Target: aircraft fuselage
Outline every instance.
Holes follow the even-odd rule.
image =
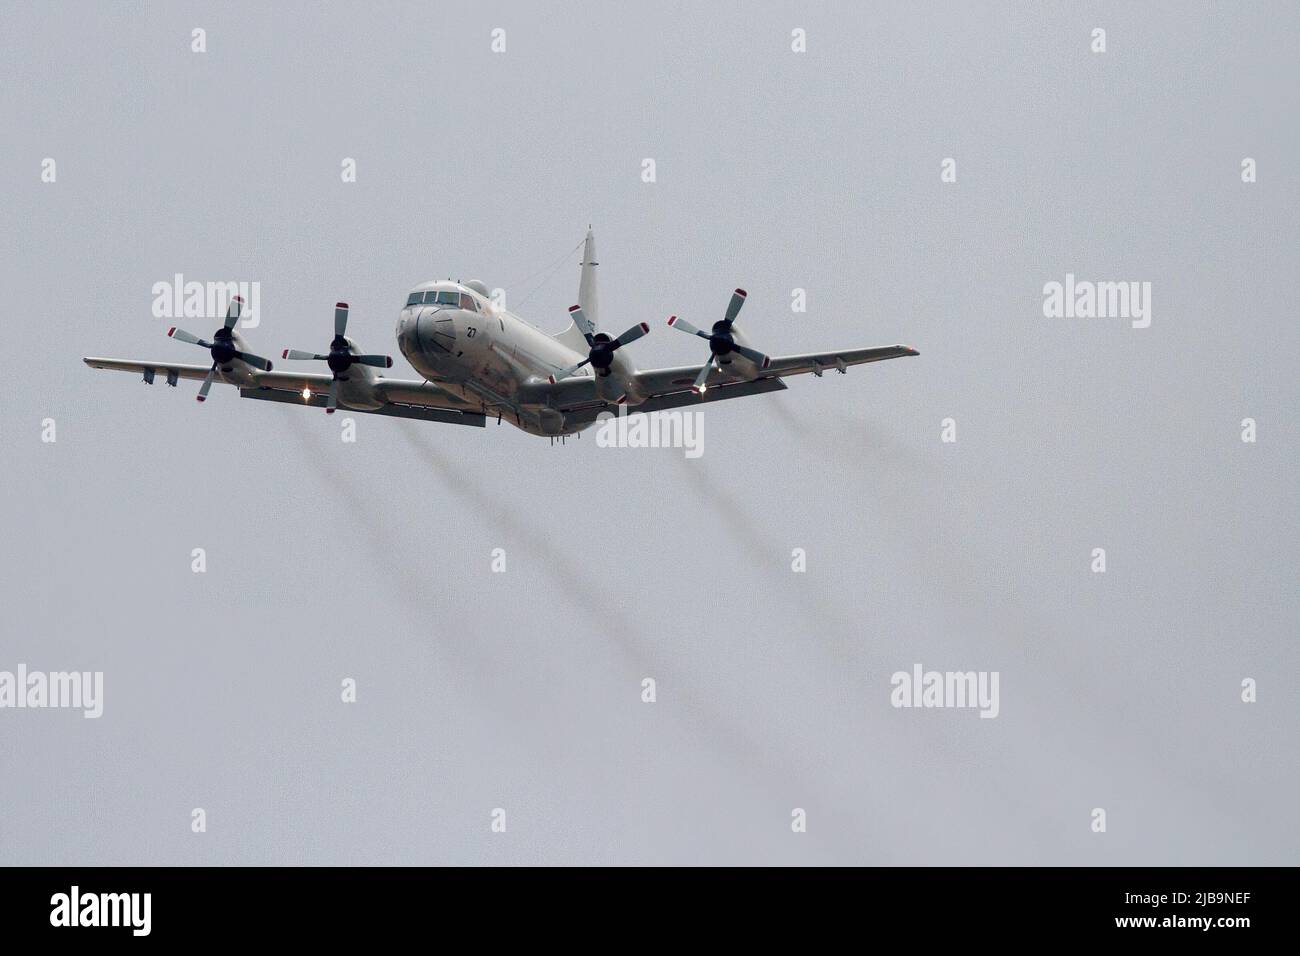
[[[580,352],[530,324],[469,287],[447,281],[421,284],[408,297],[408,301],[419,292],[460,296],[458,304],[436,301],[407,304],[400,312],[396,331],[399,348],[415,370],[432,384],[531,433],[546,436],[570,435],[590,425],[566,425],[560,412],[544,403],[531,402],[520,394],[522,386],[546,384],[550,376],[585,359],[586,351]],[[615,355],[609,372],[626,386],[635,368],[621,353]],[[592,377],[590,365],[572,374],[578,377]]]

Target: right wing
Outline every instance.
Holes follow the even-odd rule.
[[[920,354],[915,350],[903,344],[883,347],[867,348],[815,353],[798,354],[772,358],[764,374],[784,376],[814,372],[818,373],[830,369],[842,370],[848,366],[863,364]]]
[[[903,345],[798,354],[772,358],[753,380],[736,377],[725,368],[715,369],[708,377],[704,394],[696,394],[692,387],[703,365],[637,370],[634,378],[647,397],[646,401],[628,408],[628,413],[649,412],[755,395],[786,388],[784,377],[808,373],[821,374],[829,369],[845,371],[848,366],[918,355],[918,351]],[[597,397],[594,377],[573,376],[555,383],[535,382],[524,385],[519,394],[525,403],[545,404],[564,414],[566,422],[575,425],[594,422],[600,413],[615,408]]]
[[[640,413],[662,411],[674,408],[697,405],[787,389],[785,383],[778,377],[765,377],[750,381],[742,380],[733,380],[711,385],[703,395],[698,395],[688,387],[683,390],[657,395],[638,405],[628,407],[627,414],[632,415]],[[597,401],[574,407],[565,413],[565,419],[568,424],[577,425],[594,422],[602,412],[613,411],[616,407]]]
[[[843,370],[850,366],[920,354],[904,344],[891,346],[798,354],[770,358],[768,366],[760,371],[753,382],[807,373],[819,374],[827,370]],[[643,370],[636,373],[638,383],[654,398],[683,391],[690,392],[692,385],[703,365]],[[747,380],[735,378],[725,368],[713,370],[707,381],[708,391]],[[738,393],[733,392],[731,397],[741,397]]]

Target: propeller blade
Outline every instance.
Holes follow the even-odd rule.
[[[204,402],[213,383],[215,375],[217,371],[217,364],[214,362],[202,384],[199,392],[196,397],[198,402]]]
[[[549,376],[550,383],[553,384],[572,375],[578,370],[590,363],[590,358],[588,358],[565,370],[554,375]]]
[[[649,325],[643,322],[629,329],[622,334],[610,344],[611,350],[615,350],[629,344],[646,335],[649,331]]]
[[[704,394],[707,388],[706,381],[716,362],[716,356],[711,355],[709,361],[704,365],[694,381],[692,388],[698,394]]]
[[[747,296],[745,290],[737,288],[734,292],[727,309],[725,320],[729,325],[734,322]]]
[[[232,329],[240,317],[242,312],[243,300],[241,296],[236,295],[232,299],[229,305],[224,324],[225,329]]]
[[[583,335],[587,341],[589,346],[595,345],[594,340],[595,328],[587,319],[580,305],[574,305],[569,310],[570,314],[576,326]]]
[[[244,352],[236,351],[234,356],[249,365],[267,371],[271,371],[273,367],[269,360],[253,354]]]
[[[352,357],[352,363],[365,365],[380,368],[391,368],[393,364],[392,357],[385,355],[356,355]]]
[[[326,409],[327,414],[333,414],[337,407],[337,397],[339,386],[339,380],[337,377],[332,380],[328,393]]]
[[[334,329],[336,337],[345,335],[347,325],[349,305],[344,302],[337,302],[335,308],[335,314]]]
[[[761,368],[767,368],[770,363],[770,359],[765,355],[752,348],[733,343],[732,350],[748,359],[753,363]]]
[[[285,349],[282,354],[282,358],[289,360],[294,360],[298,361],[307,360],[327,360],[329,356],[325,355],[290,349]]]
[[[703,331],[677,316],[673,316],[668,319],[669,326],[706,339],[710,338],[709,333]]]
[[[210,343],[182,329],[173,326],[168,332],[168,336],[180,341],[201,346],[207,348],[213,347]]]

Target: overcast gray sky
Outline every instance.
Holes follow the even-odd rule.
[[[0,160],[5,295],[0,670],[103,670],[105,714],[0,709],[0,864],[413,863],[1297,864],[1297,741],[1300,737],[1297,432],[1297,27],[1295,4],[387,4],[5,4]],[[792,381],[789,392],[708,406],[701,459],[670,449],[599,449],[589,434],[560,448],[506,426],[472,429],[358,416],[355,445],[320,412],[242,400],[226,386],[200,407],[191,381],[174,390],[82,366],[83,354],[203,362],[151,314],[153,283],[172,278],[260,281],[262,319],[247,339],[261,354],[325,347],[335,300],[352,303],[351,334],[369,351],[389,351],[405,290],[431,277],[482,278],[534,323],[555,330],[577,296],[577,253],[547,273],[592,223],[598,236],[603,326],[653,325],[633,356],[644,367],[701,361],[701,345],[662,326],[672,312],[703,326],[721,316],[733,286],[749,289],[742,325],[769,354],[907,342],[922,356]],[[889,676],[913,667],[1000,673],[1000,713],[892,708]],[[1077,278],[1152,283],[1150,328],[1119,318],[1044,318],[1043,284]],[[506,549],[507,572],[490,572],[491,549]],[[340,701],[342,679],[357,680],[357,703]],[[791,572],[792,549],[806,549],[807,573]]]

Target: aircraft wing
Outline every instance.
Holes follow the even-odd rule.
[[[716,369],[710,374],[704,395],[696,395],[691,388],[703,365],[673,367],[638,371],[635,380],[649,397],[646,402],[629,408],[629,413],[654,411],[746,396],[784,389],[783,377],[808,373],[820,374],[829,369],[843,371],[849,366],[920,354],[908,346],[897,345],[882,347],[797,354],[771,358],[769,365],[757,378],[750,380],[739,378],[722,369]],[[529,398],[534,401],[547,401],[574,424],[594,420],[600,411],[612,408],[596,395],[594,378],[589,377],[570,377],[552,385],[539,383],[528,387],[536,392]]]
[[[920,354],[908,346],[896,345],[883,347],[798,354],[770,358],[770,364],[754,381],[814,372],[819,373],[829,369],[841,370],[849,366]],[[648,370],[637,373],[637,379],[647,393],[655,397],[683,390],[689,391],[703,365]],[[707,392],[740,381],[723,370],[714,370],[707,380]],[[741,397],[733,392],[728,397]]]
[[[800,354],[771,358],[765,373],[786,376],[814,372],[819,373],[828,369],[842,370],[848,366],[863,364],[903,357],[920,355],[916,350],[903,344],[883,347]]]
[[[203,381],[211,367],[211,363],[204,365],[181,364],[170,362],[160,362],[123,360],[95,357],[86,357],[83,361],[92,368],[134,372],[138,374],[154,374],[161,373],[164,378],[171,372],[175,372],[178,378]]]
[[[653,397],[638,405],[628,407],[628,414],[658,411],[707,403],[786,389],[785,383],[779,377],[767,377],[751,381],[737,380],[710,386],[703,395],[696,395],[688,386],[683,390]],[[576,425],[594,422],[602,412],[613,411],[615,407],[596,400],[565,412],[566,423]]]
[[[349,413],[373,414],[479,427],[485,427],[486,417],[481,409],[426,382],[389,379],[378,379],[374,384],[375,395],[385,403],[374,409],[355,408],[341,403],[340,408]],[[279,402],[299,406],[326,408],[326,397],[332,376],[323,374],[280,372],[256,372],[257,387],[240,388],[240,397],[249,399]],[[303,388],[309,388],[311,395],[306,400],[302,396]]]
[[[460,399],[425,382],[380,379],[375,382],[375,393],[385,404],[372,410],[342,407],[350,413],[377,414],[483,427],[485,414]],[[256,386],[239,388],[241,397],[292,404],[302,407],[324,407],[332,375],[319,373],[280,371],[261,372],[254,369],[252,373]],[[211,366],[88,357],[83,360],[93,368],[132,372],[143,375],[146,380],[159,375],[165,378],[174,373],[178,379],[204,380]],[[301,393],[305,388],[311,391],[311,398],[303,399]]]

